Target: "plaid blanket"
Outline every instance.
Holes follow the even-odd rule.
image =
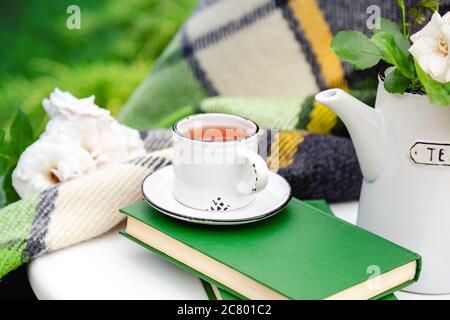
[[[341,63],[329,46],[334,34],[343,29],[355,29],[366,33],[370,32],[366,25],[368,17],[367,8],[371,5],[376,5],[381,9],[382,16],[400,22],[401,13],[395,1],[371,0],[335,0],[203,0],[161,56],[151,72],[138,88],[121,111],[118,119],[126,124],[142,129],[161,126],[165,119],[180,111],[191,112],[203,107],[205,98],[218,96],[225,97],[248,97],[252,98],[291,97],[298,102],[295,108],[289,101],[278,109],[270,108],[267,103],[262,103],[251,112],[241,107],[228,110],[233,113],[245,112],[250,119],[259,122],[260,118],[270,116],[277,125],[266,125],[287,129],[298,128],[317,133],[341,133],[342,126],[334,113],[324,106],[314,102],[310,97],[319,91],[331,87],[341,87],[371,105],[375,102],[377,70],[355,72],[350,65]],[[300,113],[303,103],[308,106]]]
[[[146,175],[169,164],[171,160],[171,131],[167,129],[156,129],[141,133],[148,154],[118,165],[113,165],[77,179],[59,185],[34,196],[14,203],[0,210],[0,279],[10,271],[40,255],[90,239],[105,233],[125,218],[117,210],[142,198],[140,191],[141,183]],[[261,135],[261,139],[267,139],[263,145],[267,146],[266,160],[270,168],[287,178],[291,184],[294,196],[304,199],[323,198],[333,201],[354,199],[358,197],[362,177],[358,165],[352,144],[348,139],[327,135],[309,134],[303,131],[268,131]]]

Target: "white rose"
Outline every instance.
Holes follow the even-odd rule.
[[[409,50],[421,67],[430,77],[439,82],[444,83],[450,81],[450,62],[448,58],[448,44],[450,40],[450,12],[447,12],[442,18],[437,12],[432,15],[431,21],[422,29],[410,37],[413,43]]]
[[[145,153],[144,146],[143,142],[138,131],[136,130],[121,124],[117,121],[113,120],[111,124],[111,128],[114,133],[121,139],[124,145],[125,143],[128,154],[128,158],[134,157]]]
[[[106,118],[68,118],[59,115],[50,120],[47,124],[45,131],[42,135],[44,137],[50,135],[55,135],[68,137],[69,139],[78,144],[90,153],[99,142],[99,132],[100,130],[109,126],[110,120]]]
[[[50,95],[50,99],[44,99],[43,104],[46,111],[52,118],[47,124],[45,131],[38,140],[24,151],[20,158],[17,166],[13,173],[13,186],[22,198],[44,190],[52,185],[69,180],[90,172],[95,169],[106,165],[122,162],[145,152],[143,144],[138,131],[120,124],[110,115],[108,110],[102,109],[94,104],[94,96],[80,100],[67,92],[61,92],[58,88]]]
[[[101,118],[93,119],[89,118],[75,119],[67,119],[61,116],[57,116],[49,121],[43,136],[50,135],[66,136],[78,144],[88,152],[95,162],[97,167],[100,167],[109,164],[122,162],[128,159],[144,153],[145,151],[138,131],[122,125],[113,119]]]
[[[71,140],[66,137],[60,136],[47,136],[41,138],[27,148],[20,157],[17,165],[12,175],[12,182],[13,186],[21,198],[27,197],[44,190],[56,184],[78,177],[91,171],[95,168],[95,164],[89,153]]]
[[[90,117],[95,118],[104,117],[111,118],[109,110],[101,108],[94,104],[95,96],[79,99],[75,97],[69,92],[63,92],[57,88],[50,94],[49,99],[44,99],[42,102],[45,110],[51,118],[61,115],[70,118]]]

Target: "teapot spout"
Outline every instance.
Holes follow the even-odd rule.
[[[340,89],[329,89],[319,93],[314,97],[317,101],[327,106],[334,111],[344,123],[348,130],[354,145],[356,152],[364,178],[368,182],[372,182],[376,180],[382,172],[385,165],[385,158],[387,153],[386,140],[383,131],[383,123],[380,115],[378,111],[355,98],[346,92]]]

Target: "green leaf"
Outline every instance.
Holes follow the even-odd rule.
[[[439,9],[440,1],[441,0],[422,0],[418,5],[423,8],[425,8],[429,9],[433,11],[437,11]]]
[[[411,7],[408,11],[409,15],[413,17],[417,16],[418,12],[418,9],[415,7]]]
[[[374,29],[374,33],[386,32],[387,33],[391,34],[394,38],[395,42],[397,45],[402,51],[405,56],[409,56],[409,50],[410,44],[406,36],[405,37],[402,33],[399,25],[389,19],[381,18],[380,21],[380,28],[378,29]]]
[[[356,80],[351,84],[349,93],[356,98],[361,101],[372,107],[375,105],[376,94],[378,85],[378,80],[374,77],[367,77],[360,80]]]
[[[7,154],[7,150],[5,149],[7,145],[5,138],[6,138],[6,135],[4,130],[0,129],[0,155],[3,155]]]
[[[392,34],[385,32],[378,32],[372,36],[371,40],[382,52],[382,59],[390,64],[396,66],[401,73],[408,79],[413,79],[415,75],[414,74],[414,70],[412,60],[409,56],[405,55],[396,42]]]
[[[25,113],[18,109],[15,117],[12,123],[10,130],[10,137],[9,148],[10,156],[15,159],[18,159],[23,151],[34,141],[33,135],[33,131],[29,120]]]
[[[8,158],[2,155],[0,155],[0,176],[5,174],[8,169]]]
[[[348,62],[354,65],[356,69],[367,69],[377,64],[380,60],[381,56],[381,52],[370,40],[367,36],[360,32],[354,31],[342,31],[337,33],[332,42],[331,47],[336,54],[344,61]]]
[[[6,205],[17,201],[21,199],[20,198],[12,185],[12,173],[15,167],[11,167],[7,172],[3,178],[3,191]]]
[[[8,168],[8,159],[9,161],[7,154],[8,154],[8,150],[6,150],[7,146],[7,144],[5,140],[5,132],[4,130],[0,130],[0,176],[4,175],[6,172]]]
[[[3,208],[6,204],[6,196],[4,192],[3,187],[4,176],[0,176],[0,209]]]
[[[417,72],[418,77],[420,81],[423,85],[430,101],[437,104],[444,106],[450,106],[450,82],[445,83],[441,83],[433,79],[420,67],[419,63],[415,59],[415,64]]]
[[[404,77],[402,73],[396,68],[395,68],[387,74],[385,79],[384,82],[384,87],[388,92],[393,93],[398,93],[403,94],[406,90],[410,84],[410,80],[408,78]]]

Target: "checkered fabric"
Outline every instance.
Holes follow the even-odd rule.
[[[367,8],[371,5],[378,5],[383,16],[400,22],[400,13],[395,1],[371,0],[341,0],[337,1],[321,0],[203,0],[165,51],[150,74],[132,96],[119,115],[119,119],[126,124],[142,129],[167,125],[173,114],[181,110],[195,112],[199,109],[207,112],[217,110],[245,116],[268,127],[289,129],[298,128],[317,133],[341,133],[342,126],[332,111],[310,99],[318,91],[332,87],[339,87],[350,91],[370,104],[374,102],[377,70],[356,73],[349,65],[341,63],[329,46],[334,34],[343,29],[355,29],[368,33],[366,22],[368,17]],[[216,97],[248,97],[250,107],[226,103],[227,108],[216,108],[218,100],[207,98]],[[270,98],[289,98],[277,108],[271,107]],[[273,123],[265,120],[270,117]]]

